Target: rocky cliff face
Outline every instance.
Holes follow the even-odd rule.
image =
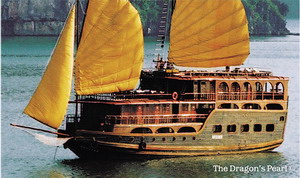
[[[2,35],[58,35],[61,30],[73,0],[1,0],[2,4],[2,15],[1,13],[2,21]]]
[[[1,0],[2,4],[2,35],[58,35],[62,28],[70,7],[74,0]],[[249,30],[252,35],[285,35],[290,33],[286,28],[286,22],[284,18],[288,11],[287,5],[276,0],[243,0],[249,21]],[[161,13],[161,4],[163,0],[131,0],[131,1],[139,11],[141,15],[144,28],[144,33],[148,35],[155,35],[158,30],[158,14]],[[87,0],[80,0],[83,5],[79,12],[82,12]],[[148,34],[145,30],[149,28],[154,30]],[[83,15],[79,15],[81,21]]]

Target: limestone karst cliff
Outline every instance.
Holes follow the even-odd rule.
[[[2,15],[1,13],[2,21],[2,34],[5,35],[58,35],[60,32],[65,20],[70,7],[73,0],[2,0]]]

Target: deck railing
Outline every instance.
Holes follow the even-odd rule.
[[[105,119],[105,124],[111,125],[115,124],[124,125],[135,125],[140,124],[138,125],[145,124],[157,124],[176,123],[187,123],[200,122],[207,118],[209,114],[187,114],[185,115],[179,114],[177,115],[107,115]]]
[[[186,100],[210,101],[221,100],[283,100],[284,98],[284,93],[261,92],[218,92],[217,94],[215,93],[183,93],[178,95],[176,99],[177,100],[185,101]],[[174,100],[172,94],[168,93],[142,93],[144,94],[136,93],[133,93],[129,94],[113,94],[91,95],[86,95],[80,96],[79,100],[82,101],[91,101],[108,100],[115,101],[127,99],[141,98],[156,99],[170,99]]]
[[[283,100],[284,98],[284,94],[282,93],[263,92],[262,92],[222,92],[218,93],[218,100]]]

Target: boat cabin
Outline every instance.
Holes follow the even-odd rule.
[[[240,72],[235,70],[230,72],[223,71],[211,73],[209,72],[180,72],[172,73],[157,71],[143,72],[141,77],[140,88],[133,92],[111,93],[113,94],[80,96],[79,100],[80,106],[80,116],[76,123],[76,129],[101,130],[107,132],[116,132],[116,125],[136,125],[127,129],[126,132],[134,133],[145,124],[155,125],[173,123],[179,123],[184,124],[193,122],[203,124],[205,120],[214,109],[259,109],[270,110],[287,108],[286,101],[288,97],[287,92],[287,83],[288,79],[283,77],[276,77],[267,72],[250,72],[244,71]],[[67,116],[67,126],[70,130],[74,126],[70,120],[74,121],[75,116]],[[119,132],[124,132],[124,129]]]

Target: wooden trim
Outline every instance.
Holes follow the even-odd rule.
[[[245,145],[235,146],[178,146],[158,145],[152,145],[148,144],[146,149],[156,151],[156,150],[163,151],[208,151],[206,150],[213,151],[224,151],[252,149],[260,148],[265,147],[269,147],[274,145],[278,145],[282,144],[283,140],[284,139],[280,139],[280,140],[256,144]],[[117,148],[132,149],[138,149],[138,144],[134,144],[120,143],[111,142],[97,141],[98,144],[105,146],[109,146]]]
[[[280,144],[274,145],[268,147],[257,149],[250,150],[238,151],[231,151],[227,152],[223,151],[207,152],[158,152],[144,151],[138,152],[135,154],[140,155],[149,155],[172,156],[198,156],[215,155],[219,155],[232,154],[236,154],[251,153],[263,151],[270,150],[277,148],[277,147],[281,145]]]

